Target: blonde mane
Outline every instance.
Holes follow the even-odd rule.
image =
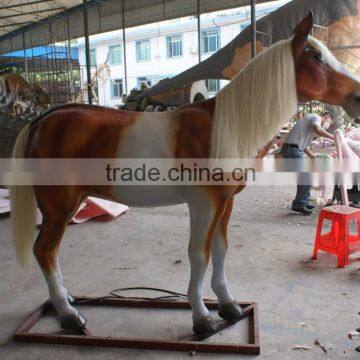
[[[210,154],[212,158],[247,158],[251,157],[272,138],[283,124],[290,119],[296,111],[297,99],[294,63],[290,39],[277,42],[277,43],[261,53],[256,57],[243,69],[237,74],[235,78],[216,95],[216,102],[213,123]]]

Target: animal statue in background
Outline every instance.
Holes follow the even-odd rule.
[[[90,83],[86,82],[75,97],[74,102],[77,103],[84,103],[89,90],[91,93],[92,97],[96,103],[99,103],[99,99],[96,90],[97,86],[105,86],[105,84],[110,78],[111,71],[110,67],[108,63],[109,62],[110,52],[108,52],[107,56],[104,62],[98,66],[95,67],[95,72],[91,75],[91,79]],[[100,80],[100,85],[99,83]]]
[[[310,36],[313,25],[313,17],[312,12],[297,25],[291,38],[276,43],[258,55],[227,84],[214,98],[180,107],[170,112],[133,112],[79,104],[70,104],[54,108],[25,127],[19,135],[13,151],[13,158],[135,158],[149,157],[175,160],[186,158],[241,158],[254,156],[296,111],[297,103],[315,100],[342,106],[352,116],[360,116],[360,81],[336,59],[324,44]],[[19,261],[26,263],[33,251],[42,270],[49,290],[50,300],[57,312],[61,325],[64,329],[77,330],[86,326],[86,320],[72,304],[73,299],[64,285],[60,269],[58,253],[62,237],[69,221],[86,196],[97,196],[132,206],[152,207],[188,203],[190,218],[190,239],[188,249],[191,271],[188,293],[188,299],[192,308],[193,328],[194,333],[212,333],[215,328],[214,321],[203,301],[203,284],[205,274],[210,258],[213,264],[211,286],[218,299],[220,317],[234,320],[242,316],[242,311],[229,289],[224,264],[228,246],[227,229],[235,195],[244,190],[244,185],[239,183],[227,185],[213,183],[211,186],[202,184],[145,186],[117,185],[12,186],[11,191],[11,201],[14,242]],[[43,215],[43,222],[34,245],[35,215],[36,202]]]
[[[50,107],[51,99],[49,95],[44,91],[40,85],[28,83],[24,78],[19,75],[12,73],[8,73],[0,76],[0,94],[3,98],[5,97],[7,103],[11,114],[15,116],[25,112],[29,106],[38,107],[44,110],[48,109]]]

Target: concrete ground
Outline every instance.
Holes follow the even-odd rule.
[[[311,258],[317,215],[306,217],[291,213],[289,206],[295,189],[282,187],[250,187],[238,196],[229,229],[230,247],[227,263],[227,272],[232,291],[239,301],[253,300],[258,302],[260,327],[261,355],[256,359],[358,359],[360,354],[353,350],[360,342],[348,338],[347,334],[360,325],[359,306],[360,274],[358,259],[353,255],[350,267],[343,269],[336,269],[336,260],[333,256],[321,253],[317,262],[311,262]],[[186,292],[189,275],[189,263],[187,257],[187,242],[189,234],[187,206],[181,206],[153,209],[132,209],[126,214],[111,223],[89,222],[84,224],[69,226],[62,244],[61,261],[65,284],[74,295],[104,296],[111,289],[128,286],[151,286]],[[88,348],[71,346],[24,344],[14,343],[11,338],[12,333],[28,314],[47,298],[47,293],[41,272],[36,265],[25,271],[16,264],[11,241],[10,219],[4,216],[0,221],[0,359],[43,360],[51,358],[60,359],[177,359],[188,358],[189,354],[183,353],[103,348]],[[191,333],[191,312],[130,312],[120,309],[103,309],[85,308],[83,312],[89,321],[89,327],[95,334],[130,335],[177,338]],[[218,335],[221,341],[236,340],[237,326]],[[194,354],[198,359],[235,358],[234,355]],[[47,318],[40,326],[57,331],[59,326],[51,318]],[[306,345],[313,349],[306,351],[292,350],[295,345]],[[207,275],[205,296],[213,298]],[[316,339],[325,347],[326,353],[318,346],[313,344]],[[252,356],[240,356],[246,360]]]

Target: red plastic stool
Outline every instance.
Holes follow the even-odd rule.
[[[313,258],[315,261],[317,258],[318,250],[322,250],[331,253],[336,254],[338,258],[338,267],[346,267],[349,263],[349,255],[356,252],[360,251],[360,209],[353,208],[341,205],[334,205],[322,209],[319,216],[315,241],[314,247]],[[328,234],[322,234],[323,221],[326,219],[332,221],[331,230]],[[353,235],[349,233],[349,225],[352,220],[357,221],[357,234]]]

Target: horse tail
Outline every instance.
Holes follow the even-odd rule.
[[[32,186],[15,185],[10,187],[11,217],[12,222],[13,238],[17,258],[20,264],[25,267],[29,266],[31,257],[32,248],[34,240],[34,236],[36,227],[36,203],[34,194],[34,190]],[[15,158],[24,158],[25,154],[26,146],[29,133],[30,124],[27,124],[22,130],[18,136],[13,150],[12,157]]]

